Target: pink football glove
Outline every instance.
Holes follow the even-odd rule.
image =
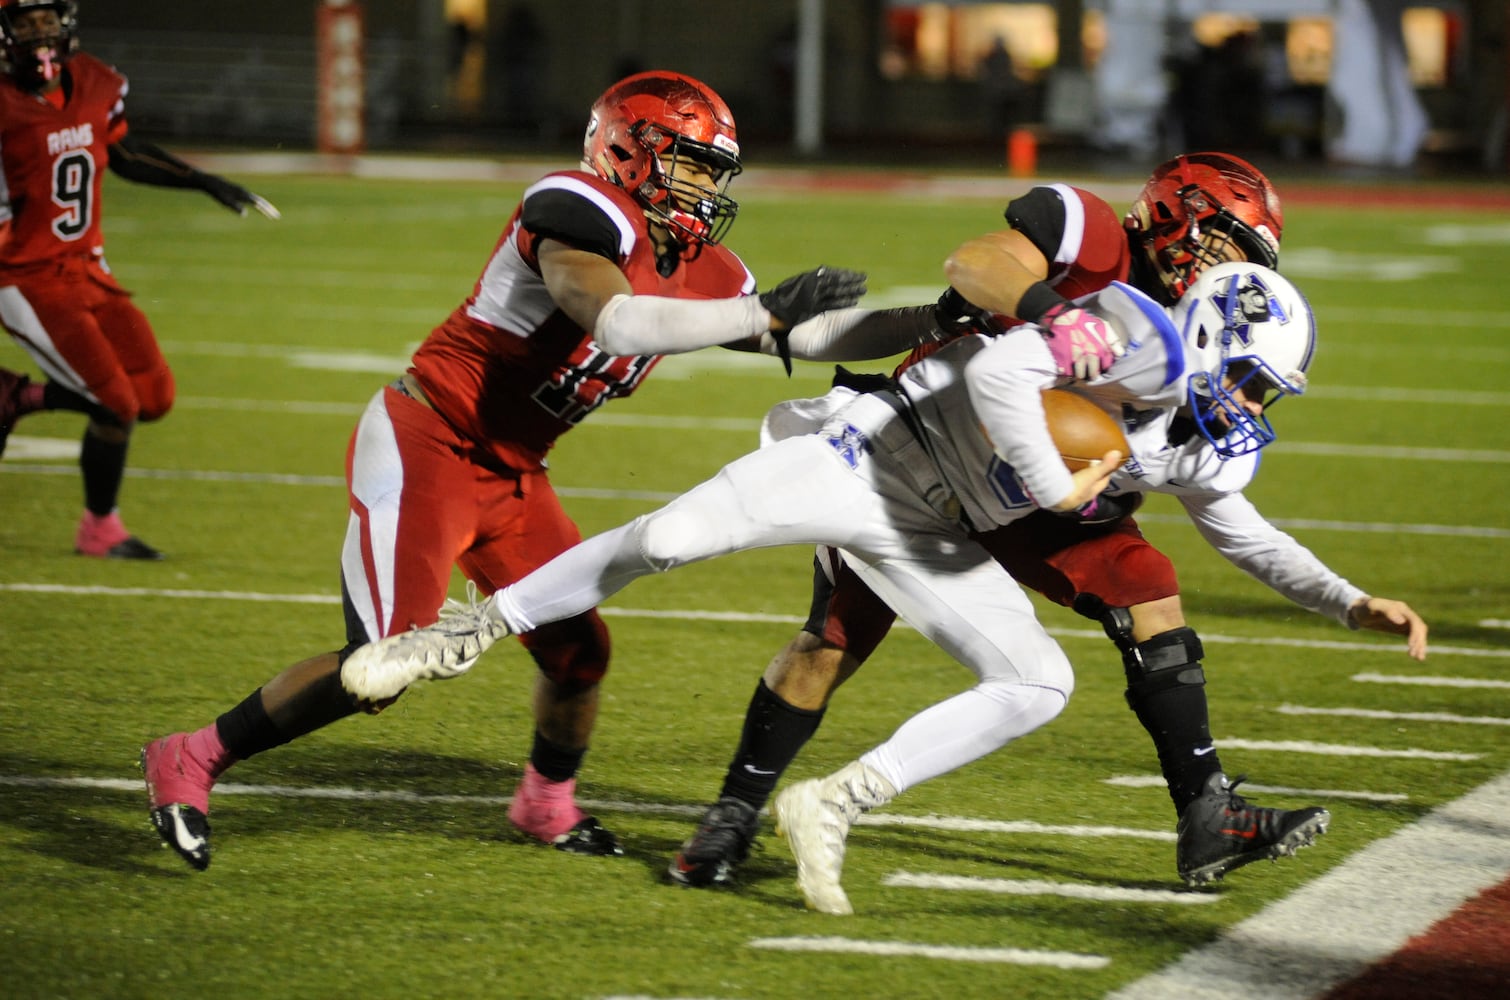
[[[1066,304],[1054,306],[1045,312],[1039,323],[1060,375],[1088,381],[1097,377],[1126,352],[1119,334],[1102,318],[1084,309]]]

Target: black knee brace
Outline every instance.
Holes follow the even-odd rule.
[[[1198,635],[1188,626],[1169,630],[1140,643],[1133,640],[1133,621],[1129,609],[1110,606],[1094,595],[1078,594],[1072,606],[1077,613],[1097,621],[1121,652],[1128,686],[1127,699],[1136,711],[1140,698],[1185,685],[1204,685],[1205,679],[1201,664],[1204,654]]]
[[[1128,687],[1127,696],[1130,705],[1136,710],[1142,698],[1184,686],[1204,686],[1205,680],[1202,667],[1203,647],[1196,633],[1187,626],[1161,633],[1124,651],[1123,660]]]

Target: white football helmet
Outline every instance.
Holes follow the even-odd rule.
[[[1264,412],[1252,413],[1244,405],[1244,400],[1260,402],[1265,410],[1283,397],[1303,394],[1316,342],[1314,315],[1304,295],[1287,279],[1267,267],[1247,262],[1228,262],[1204,270],[1176,305],[1172,314],[1187,349],[1187,399],[1199,430],[1223,459],[1252,453],[1273,441],[1276,434]],[[1242,399],[1233,394],[1241,388]]]

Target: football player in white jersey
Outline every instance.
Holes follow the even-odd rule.
[[[790,837],[808,905],[827,912],[850,912],[839,878],[849,821],[915,784],[978,758],[1053,719],[1064,706],[1074,683],[1068,660],[1035,618],[1031,604],[1005,570],[971,539],[971,531],[1009,523],[1037,508],[1072,510],[1094,501],[1125,456],[1110,452],[1095,466],[1070,474],[1052,444],[1038,391],[1059,381],[1059,372],[1036,327],[1024,326],[997,337],[965,336],[909,369],[894,387],[863,394],[841,387],[819,399],[781,404],[766,419],[767,444],[657,511],[581,543],[478,606],[454,609],[435,626],[387,638],[352,652],[342,669],[342,683],[355,698],[381,702],[418,680],[457,676],[499,637],[527,632],[595,605],[638,577],[745,549],[793,543],[833,544],[866,582],[916,628],[971,669],[978,684],[913,718],[887,742],[827,779],[796,784],[776,800],[778,823]],[[1311,309],[1288,281],[1261,266],[1242,264],[1213,268],[1172,316],[1146,295],[1119,283],[1084,304],[1119,328],[1132,350],[1084,391],[1117,417],[1128,407],[1137,415],[1128,470],[1153,469],[1148,487],[1167,486],[1176,471],[1215,493],[1241,488],[1247,477],[1222,477],[1224,457],[1239,457],[1273,439],[1262,409],[1283,395],[1300,393],[1315,340]],[[1176,448],[1166,437],[1178,410],[1188,414],[1195,437]]]
[[[1152,741],[1177,819],[1176,868],[1192,884],[1213,879],[1318,831],[1327,818],[1321,809],[1264,807],[1237,794],[1212,739],[1200,637],[1185,621],[1175,566],[1144,535],[1134,516],[1142,494],[1123,492],[1102,499],[1093,517],[1080,518],[1039,511],[975,536],[1021,585],[1101,623],[1120,654],[1127,704]],[[1061,326],[1078,315],[1064,303],[1123,279],[1168,307],[1177,301],[1204,268],[1227,261],[1249,261],[1276,268],[1283,223],[1282,203],[1269,179],[1255,166],[1228,153],[1194,152],[1174,157],[1154,169],[1124,220],[1090,192],[1062,184],[1040,184],[1009,203],[1004,213],[1011,230],[988,233],[963,243],[944,263],[951,288],[940,301],[942,329],[964,333],[979,324],[982,312],[999,329],[1052,312]],[[821,724],[830,695],[869,659],[897,617],[830,548],[818,550],[809,618],[766,667],[750,699],[740,737],[718,796],[667,867],[670,878],[686,886],[730,885],[759,830],[760,814],[792,760]],[[1407,615],[1409,635],[1425,626],[1393,603],[1370,597],[1353,611],[1358,626],[1398,632],[1391,615]],[[938,344],[914,350],[904,368]]]

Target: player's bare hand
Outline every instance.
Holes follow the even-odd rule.
[[[1374,597],[1365,597],[1356,602],[1349,610],[1349,617],[1358,627],[1406,637],[1408,654],[1418,661],[1426,659],[1428,627],[1422,618],[1409,605],[1401,601]]]
[[[1060,512],[1073,511],[1093,501],[1109,484],[1111,478],[1120,467],[1125,457],[1120,451],[1113,450],[1106,453],[1102,458],[1071,474],[1073,482],[1073,489],[1067,497],[1050,509]]]

